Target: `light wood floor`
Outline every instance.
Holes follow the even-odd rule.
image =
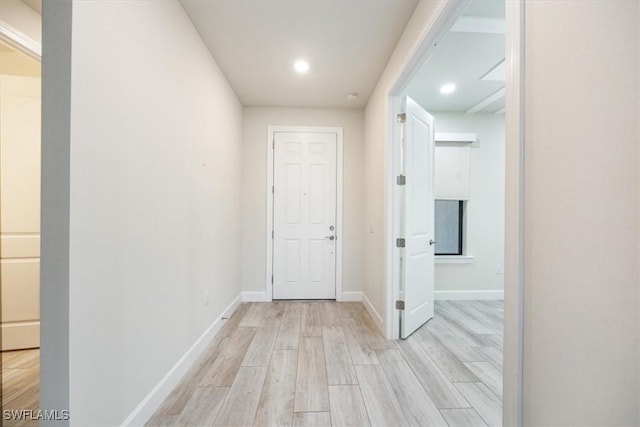
[[[39,407],[39,349],[33,349],[29,350],[23,350],[2,352],[2,410],[28,410],[37,411]],[[0,425],[7,426],[37,426],[39,421],[25,420],[5,420],[0,413],[1,420]]]
[[[147,426],[292,426],[366,425],[379,426],[480,426],[501,424],[503,305],[496,301],[436,302],[436,316],[405,341],[388,341],[380,334],[361,303],[309,302],[243,303],[221,330],[200,361],[166,400],[149,422]]]

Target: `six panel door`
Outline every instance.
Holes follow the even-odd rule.
[[[336,187],[337,183],[336,170],[337,135],[333,133],[307,132],[276,132],[274,141],[273,268],[273,299],[334,299],[336,278]]]

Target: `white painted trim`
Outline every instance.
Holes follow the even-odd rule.
[[[474,256],[466,255],[435,255],[435,264],[470,264],[474,262]]]
[[[2,323],[0,330],[1,341],[0,346],[2,351],[19,350],[31,348],[40,348],[40,320],[34,321],[19,321],[10,323],[6,322]]]
[[[377,311],[364,292],[362,294],[362,302],[369,314],[380,331],[384,331],[384,322],[382,317]]]
[[[223,318],[229,318],[237,308],[241,302],[241,295],[238,295],[194,343],[164,376],[158,383],[136,407],[122,423],[121,426],[144,426],[166,398],[198,360],[212,340],[222,327],[224,322]]]
[[[39,61],[41,61],[42,51],[41,43],[35,40],[30,37],[6,22],[0,19],[0,41],[1,41],[18,50]]]
[[[339,301],[346,302],[359,302],[363,300],[363,293],[360,291],[348,291],[346,292],[342,292],[342,297]]]
[[[473,16],[461,16],[451,28],[451,32],[475,33],[492,34],[505,34],[505,20],[501,18],[496,18]]]
[[[507,64],[506,87],[506,182],[505,201],[506,205],[505,228],[505,332],[503,390],[503,426],[522,426],[523,392],[522,381],[523,363],[524,285],[524,136],[525,117],[524,110],[524,60],[525,38],[525,13],[524,0],[506,1],[506,58]],[[399,254],[393,243],[399,226],[399,215],[395,214],[399,191],[394,184],[394,178],[399,172],[395,146],[399,133],[395,118],[400,111],[400,98],[406,88],[433,50],[433,46],[445,35],[470,1],[447,0],[437,7],[433,24],[425,28],[388,95],[386,112],[388,125],[385,171],[385,274],[384,331],[387,338],[398,338],[399,317],[395,308],[395,301],[399,292]]]
[[[435,143],[442,142],[454,142],[469,143],[473,143],[477,141],[477,133],[443,133],[435,132]]]
[[[468,290],[446,291],[439,291],[435,290],[435,300],[504,300],[504,291],[500,290]]]
[[[254,291],[252,292],[248,291],[244,291],[246,292],[242,292],[242,302],[264,302],[268,301],[265,291]]]
[[[466,111],[466,114],[474,114],[479,112],[496,101],[505,97],[506,93],[506,88],[503,88],[490,95],[473,106]]]
[[[506,1],[506,88],[505,111],[506,142],[505,163],[506,167],[505,176],[505,292],[503,392],[503,426],[521,426],[523,422],[523,369],[524,347],[523,343],[524,327],[525,251],[524,247],[525,237],[524,229],[525,213],[525,167],[524,163],[525,147],[525,7],[524,0]]]
[[[342,242],[344,234],[343,223],[343,170],[344,166],[343,155],[343,127],[291,126],[279,126],[269,125],[267,132],[267,184],[266,188],[267,198],[266,250],[266,256],[265,301],[272,301],[273,290],[271,280],[273,273],[273,243],[272,239],[273,223],[273,198],[272,187],[274,182],[273,171],[274,152],[273,143],[276,132],[305,132],[332,133],[336,134],[337,140],[336,171],[337,176],[336,187],[336,273],[336,286],[335,293],[337,301],[341,301],[342,296],[343,246]]]

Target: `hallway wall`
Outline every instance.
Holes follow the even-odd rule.
[[[177,1],[93,2],[73,1],[71,76],[69,246],[69,400],[72,426],[119,426],[233,300],[240,294],[240,213],[242,126],[242,106]],[[43,388],[43,400],[51,402],[50,393],[58,393],[50,383]],[[43,189],[49,196],[56,186],[49,183]],[[49,372],[50,378],[65,373],[63,364],[57,366],[61,374]],[[43,276],[43,286],[47,286],[51,271]],[[49,162],[54,154],[47,150],[44,162]],[[47,248],[49,259],[58,258]],[[53,301],[45,300],[51,312]],[[47,131],[56,128],[49,122]],[[45,131],[45,145],[50,135]]]
[[[363,201],[362,149],[363,139],[363,111],[352,109],[286,108],[277,107],[244,107],[244,126],[242,206],[242,288],[244,292],[264,292],[266,273],[266,213],[267,147],[267,129],[269,125],[312,126],[343,127],[344,134],[343,223],[343,292],[361,291],[362,281],[362,236],[364,231],[362,223]]]
[[[526,2],[525,171],[525,250],[524,425],[637,425],[640,419],[640,321],[638,264],[640,228],[639,193],[640,101],[640,5],[637,1],[581,2]]]

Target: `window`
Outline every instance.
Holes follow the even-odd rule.
[[[463,233],[464,201],[460,200],[435,200],[435,255],[463,255]]]

